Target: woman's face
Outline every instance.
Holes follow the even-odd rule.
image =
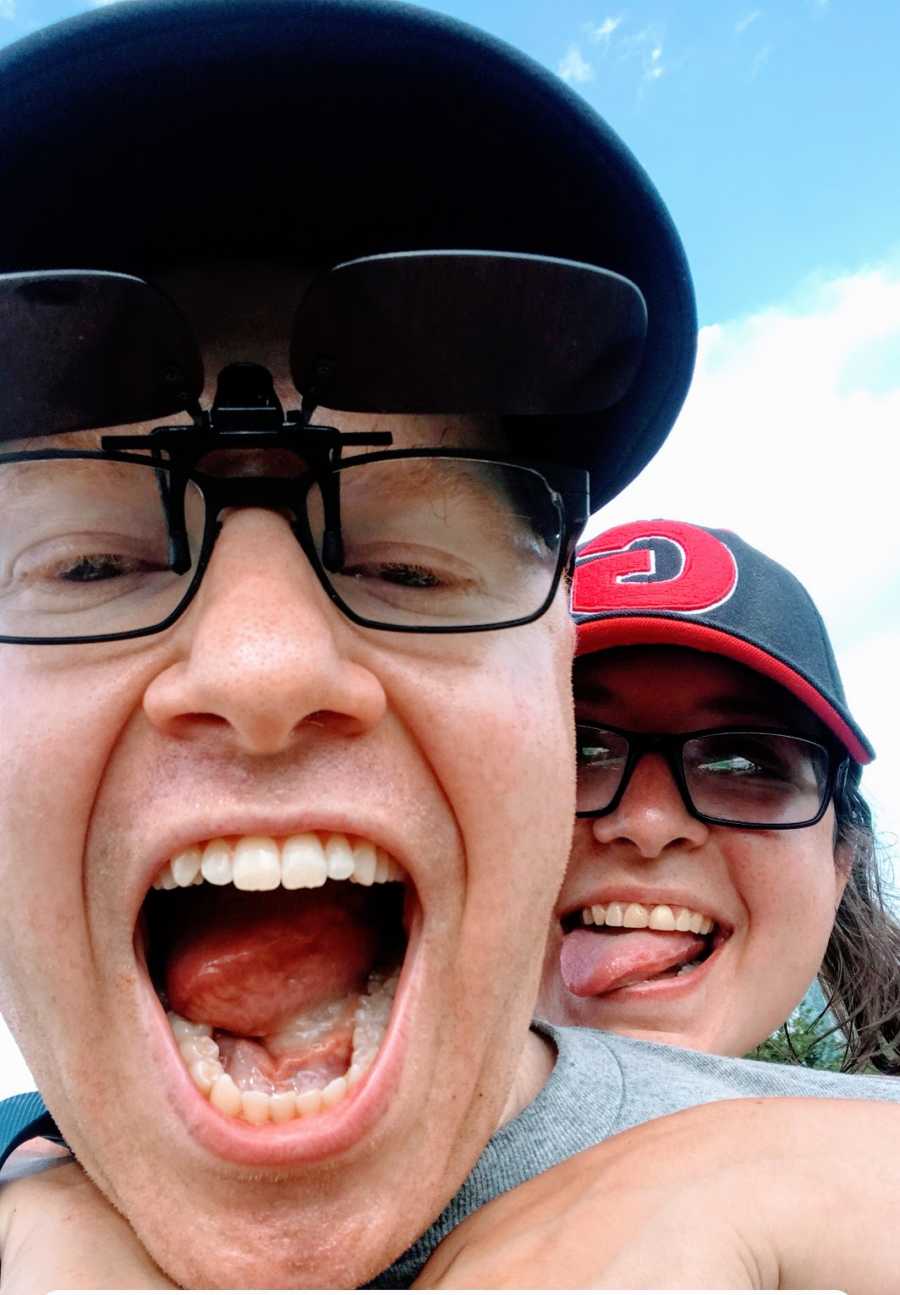
[[[835,856],[833,807],[813,826],[792,830],[752,830],[704,824],[688,813],[663,755],[651,753],[640,759],[618,808],[606,817],[577,820],[571,857],[550,933],[538,1014],[558,1023],[594,1027],[657,1042],[726,1055],[743,1055],[785,1021],[819,970],[846,878]],[[762,676],[724,658],[679,647],[618,648],[576,661],[575,694],[578,721],[637,731],[676,733],[721,726],[766,725],[816,739],[826,732],[811,713],[791,695]],[[629,925],[647,920],[655,907],[690,911],[701,932],[661,931]],[[625,926],[606,925],[610,918],[625,918]],[[663,911],[653,923],[669,921]]]

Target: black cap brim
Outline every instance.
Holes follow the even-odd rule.
[[[660,198],[629,152],[597,116],[554,77],[498,41],[449,19],[408,6],[344,0],[139,0],[96,10],[38,33],[0,53],[0,115],[5,124],[0,177],[5,199],[0,217],[0,270],[86,267],[144,274],[183,258],[280,256],[323,265],[381,252],[441,247],[496,249],[559,257],[599,266],[635,282],[647,301],[649,333],[639,374],[623,399],[606,411],[550,420],[514,420],[515,433],[547,457],[592,469],[594,507],[615,495],[661,445],[685,396],[697,342],[694,300],[682,247]]]

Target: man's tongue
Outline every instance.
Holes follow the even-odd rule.
[[[316,891],[249,893],[203,886],[183,896],[164,959],[164,985],[171,1008],[181,1016],[245,1038],[259,1038],[277,1033],[283,1023],[363,991],[379,951],[378,933],[364,895],[342,884],[339,891],[330,885]]]
[[[692,960],[705,950],[706,942],[701,936],[688,932],[671,932],[640,929],[613,934],[605,931],[577,928],[564,937],[560,961],[562,979],[568,990],[579,998],[595,996],[645,980]]]

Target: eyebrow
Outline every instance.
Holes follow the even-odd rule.
[[[61,449],[84,450],[100,449],[100,438],[108,432],[119,430],[115,428],[79,430],[7,439],[0,442],[0,453],[19,453]]]
[[[766,722],[781,724],[786,721],[782,708],[765,698],[756,698],[732,694],[705,698],[701,704],[704,708],[719,711],[725,715],[740,716],[750,713]]]
[[[755,723],[769,723],[776,727],[794,723],[797,717],[786,717],[783,709],[768,699],[728,693],[703,697],[697,700],[696,709],[718,711],[724,716],[731,716]],[[576,676],[574,683],[574,694],[577,702],[603,705],[625,700],[622,696],[596,680],[588,680],[582,683]]]
[[[614,693],[604,685],[594,681],[581,682],[576,674],[574,681],[574,693],[577,701],[608,703],[616,699]]]
[[[779,705],[778,700],[761,699],[755,702],[741,703],[740,698],[727,697],[716,699],[710,704],[717,705],[727,714],[752,713],[754,724],[769,724],[775,730],[786,730],[796,735],[826,745],[832,740],[828,727],[800,701],[787,693],[783,704]]]

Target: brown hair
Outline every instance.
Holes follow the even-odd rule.
[[[846,1071],[869,1069],[900,1076],[900,922],[888,907],[889,889],[883,875],[870,807],[858,788],[859,767],[850,766],[850,776],[839,781],[835,796],[835,849],[847,859],[848,878],[818,979],[845,1043],[839,1069]]]

